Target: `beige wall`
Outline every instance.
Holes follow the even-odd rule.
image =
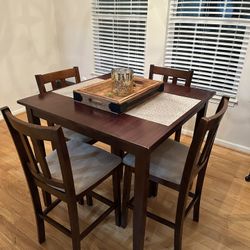
[[[55,21],[55,14],[53,2],[49,0],[0,0],[0,86],[0,106],[8,105],[13,111],[17,111],[22,107],[15,103],[17,99],[34,94],[37,90],[34,74],[38,73],[47,72],[55,68],[60,66],[59,54],[56,28]]]
[[[80,74],[82,79],[91,77],[94,70],[92,33],[91,6],[92,0],[76,0],[72,1],[66,0],[54,0],[55,7],[56,11],[55,16],[56,20],[56,24],[58,31],[58,37],[61,60],[65,67],[72,66],[79,66]]]
[[[0,105],[9,105],[17,110],[19,107],[14,103],[19,98],[32,94],[36,92],[36,88],[33,75],[38,72],[44,72],[58,68],[78,65],[80,69],[81,77],[90,77],[94,71],[93,52],[93,43],[91,25],[91,0],[76,0],[72,1],[64,0],[53,0],[53,2],[48,0],[26,0],[0,0],[1,7],[0,12],[0,45],[1,55],[0,59],[1,79]],[[226,146],[241,150],[250,153],[250,83],[248,79],[250,78],[250,44],[243,72],[238,95],[238,104],[233,107],[229,107],[228,111],[222,122],[217,138],[217,142]],[[166,35],[169,0],[149,0],[149,9],[147,27],[146,62],[145,75],[148,76],[148,68],[150,63],[162,65],[164,56],[164,47]],[[184,127],[186,133],[191,133],[193,126],[193,120]],[[208,113],[211,114],[215,111],[217,104],[210,103]],[[11,10],[15,9],[14,14]]]

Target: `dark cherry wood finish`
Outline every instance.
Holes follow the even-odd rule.
[[[223,116],[227,109],[229,98],[227,97],[223,97],[214,116],[208,118],[204,117],[200,120],[197,127],[197,131],[194,136],[188,153],[182,176],[181,182],[179,185],[158,177],[150,175],[149,179],[155,182],[173,189],[179,192],[177,204],[176,214],[174,222],[170,221],[151,212],[146,212],[147,216],[161,223],[174,229],[174,250],[182,250],[182,236],[184,219],[193,207],[193,220],[197,222],[199,221],[199,217],[201,194],[207,166],[218,127]],[[134,208],[138,205],[135,203],[133,204],[134,198],[130,199],[131,178],[134,168],[126,165],[125,166],[123,195],[122,212],[122,226],[126,228],[127,222],[127,207]],[[190,191],[192,185],[195,180],[197,176],[196,184],[194,193]],[[190,196],[191,201],[187,201]],[[177,154],[175,158],[179,158]]]
[[[246,181],[249,182],[250,182],[250,172],[245,178]]]
[[[54,90],[69,86],[70,85],[80,83],[81,81],[78,67],[75,66],[75,67],[68,69],[63,70],[49,73],[41,75],[42,74],[35,75],[35,76],[39,90],[39,91],[41,95]],[[46,90],[45,85],[47,84],[51,84],[52,90],[48,91]],[[74,77],[75,79],[75,83],[70,82],[65,79],[70,78],[71,78]],[[89,139],[88,144],[93,144],[97,141],[90,138]],[[52,122],[48,121],[48,126],[52,126],[54,125]],[[104,75],[103,78],[107,78],[107,75]],[[52,147],[53,149],[53,144]]]
[[[79,83],[81,82],[79,71],[78,67],[74,67],[72,68],[63,70],[49,73],[45,74],[41,74],[35,75],[35,76],[40,94],[46,93],[47,91],[45,87],[46,84],[50,83],[52,88],[52,90],[60,89],[60,88],[68,86],[74,84],[74,83],[70,82],[65,79],[73,77],[75,78],[75,83]]]
[[[40,74],[36,75],[35,76],[40,94],[42,95],[57,89],[63,88],[73,84],[76,84],[81,82],[79,71],[78,67],[75,66],[75,67],[68,69],[63,70],[44,74]],[[51,84],[52,90],[48,91],[46,90],[45,85],[47,84]],[[75,83],[67,81],[66,79],[68,78],[72,78],[73,76],[75,79]],[[97,141],[90,138],[88,142],[89,144],[93,144]],[[47,122],[49,126],[53,126],[54,124],[53,122],[47,121]],[[107,78],[107,75],[104,75],[103,78]],[[52,147],[53,149],[53,144]]]
[[[170,83],[174,85],[178,85],[178,80],[185,80],[185,82],[184,86],[186,87],[190,87],[191,85],[192,78],[193,74],[193,70],[186,71],[184,70],[177,69],[166,67],[154,66],[156,65],[151,64],[150,66],[149,75],[149,79],[153,79],[154,75],[158,75],[163,76],[163,81],[170,84]],[[153,196],[156,197],[157,195],[158,189],[158,185],[150,180],[149,193],[149,197]],[[175,140],[179,142],[180,142],[182,126],[180,126],[175,132]],[[195,121],[197,121],[203,116],[201,116]],[[170,82],[170,78],[172,78],[171,80]]]
[[[76,65],[75,67],[68,69],[42,74],[35,75],[36,80],[37,84],[40,94],[45,94],[48,92],[58,89],[66,87],[73,84],[79,83],[81,82],[79,71],[79,69]],[[51,199],[50,195],[43,191],[44,201],[45,205],[47,206],[51,204]],[[29,121],[32,123],[40,124],[40,121],[34,122],[32,117],[28,113]],[[93,201],[92,202],[91,197],[87,196],[87,203],[88,205],[92,205]],[[52,90],[48,91],[47,91],[45,86],[48,84],[52,84],[51,85]],[[90,138],[89,139],[88,144],[93,144],[97,141]],[[72,78],[73,76],[75,79],[75,83],[74,82],[70,82],[65,79]],[[54,122],[47,121],[48,126],[54,126]],[[83,197],[79,202],[79,203],[83,205],[84,203]],[[54,149],[54,145],[52,145],[53,150]]]
[[[191,85],[192,78],[193,74],[193,70],[186,71],[184,70],[177,69],[165,67],[156,66],[152,64],[150,65],[149,78],[149,79],[153,79],[154,74],[158,75],[162,75],[163,77],[163,81],[169,83],[169,78],[172,78],[172,82],[170,83],[177,85],[178,83],[178,79],[186,80],[185,81],[185,87],[190,87]]]
[[[61,126],[45,127],[24,122],[18,119],[11,114],[10,109],[6,107],[1,109],[2,113],[12,137],[20,159],[30,191],[36,218],[39,244],[45,242],[45,234],[44,221],[46,221],[64,233],[72,238],[72,245],[74,250],[81,250],[80,241],[90,232],[115,209],[115,217],[116,225],[120,226],[120,181],[119,176],[121,164],[115,167],[114,170],[102,177],[99,181],[80,193],[76,195],[69,155]],[[110,207],[91,224],[84,231],[80,232],[77,207],[77,203],[85,194],[89,194]],[[62,180],[56,179],[52,177],[45,157],[44,146],[42,145],[44,141],[52,141],[59,159],[62,176]],[[53,219],[48,215],[50,211],[58,205],[62,201],[67,203],[70,226],[70,230]],[[92,191],[98,185],[112,175],[113,182],[113,190],[114,202]],[[38,188],[58,198],[50,204],[44,209],[42,209]]]
[[[172,80],[171,84],[177,85],[178,83],[178,79],[186,80],[185,81],[185,87],[190,87],[191,85],[192,78],[193,74],[193,70],[186,71],[172,68],[155,66],[156,65],[151,64],[150,67],[149,75],[149,79],[153,79],[154,75],[162,75],[163,77],[163,81],[168,83],[170,82],[169,79],[171,76]],[[181,126],[175,133],[175,139],[176,141],[180,141],[181,133]]]
[[[166,84],[165,88],[165,92],[198,99],[201,101],[172,124],[170,126],[166,126],[124,114],[118,115],[93,108],[74,101],[72,98],[67,97],[54,93],[49,93],[45,95],[37,95],[19,100],[18,103],[25,106],[27,111],[31,113],[33,117],[37,117],[42,118],[84,134],[90,137],[108,144],[115,148],[117,152],[124,151],[129,152],[134,154],[136,158],[135,183],[135,205],[133,221],[133,245],[134,249],[139,250],[143,249],[144,242],[146,215],[147,192],[149,169],[150,153],[159,145],[179,128],[188,120],[193,116],[198,113],[200,118],[205,113],[208,101],[214,94],[214,92],[174,85],[170,84]],[[107,74],[103,79],[110,77]]]

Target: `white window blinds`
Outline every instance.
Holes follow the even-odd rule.
[[[215,1],[201,0],[171,0],[170,5],[170,14],[167,38],[166,44],[165,65],[176,68],[185,69],[194,69],[194,75],[192,85],[195,86],[216,91],[218,96],[225,94],[235,99],[246,54],[247,47],[250,34],[250,1],[240,0],[219,0]]]
[[[140,75],[144,75],[144,60],[145,50],[146,28],[147,8],[148,4],[148,0],[93,0],[93,23],[94,45],[95,73],[100,74],[109,73],[112,68],[121,67],[127,67],[133,69],[136,74]]]

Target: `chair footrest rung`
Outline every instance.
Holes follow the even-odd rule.
[[[158,222],[174,229],[175,228],[175,224],[172,222],[155,214],[148,211],[146,211],[146,216]],[[129,207],[127,208],[133,209],[134,207],[134,205],[132,203],[134,199],[135,198],[131,198],[127,205]]]
[[[71,237],[71,231],[67,228],[62,225],[50,217],[46,215],[40,215],[40,217],[50,224],[54,226],[62,232],[68,236]]]
[[[115,209],[112,207],[110,207],[102,214],[90,225],[85,229],[84,230],[80,235],[80,238],[81,240],[85,237],[100,223]]]
[[[193,198],[189,204],[185,211],[185,215],[186,217],[196,202],[198,201],[199,197],[197,196],[195,197],[194,195]]]
[[[43,214],[46,215],[54,208],[62,201],[60,199],[56,199],[55,201],[51,203],[48,207],[44,209]]]
[[[175,228],[175,224],[174,223],[170,221],[155,214],[148,211],[146,213],[147,217],[148,217],[169,227],[173,229]]]
[[[106,205],[114,207],[115,206],[114,202],[97,193],[93,191],[92,191],[88,193],[91,196],[100,201],[106,204]]]

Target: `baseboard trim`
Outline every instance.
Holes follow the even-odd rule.
[[[250,154],[250,147],[248,147],[241,145],[229,142],[229,141],[224,140],[217,138],[215,140],[215,144],[227,148],[237,151],[241,152],[242,153]],[[182,128],[182,132],[184,135],[193,136],[193,132],[189,130],[183,129]]]

